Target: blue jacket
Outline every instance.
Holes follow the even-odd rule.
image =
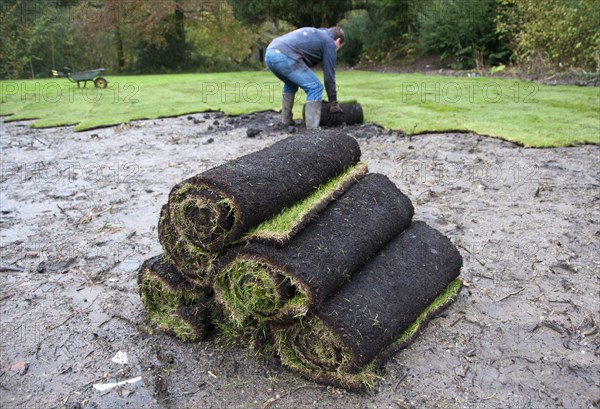
[[[282,53],[297,61],[303,61],[307,66],[311,67],[321,62],[324,74],[324,84],[330,102],[337,101],[335,75],[335,68],[337,56],[333,35],[327,28],[320,28],[304,27],[296,30],[274,39],[268,46],[269,49],[277,49]]]

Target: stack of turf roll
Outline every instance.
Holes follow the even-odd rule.
[[[214,316],[220,311],[213,303],[212,282],[218,259],[230,248],[247,241],[268,241],[274,243],[284,243],[288,236],[301,229],[321,210],[367,172],[367,166],[360,161],[360,149],[356,140],[344,134],[327,136],[297,135],[276,143],[265,149],[241,157],[182,181],[172,188],[166,204],[162,207],[158,224],[159,240],[163,248],[163,254],[147,260],[140,269],[138,275],[140,294],[151,321],[160,329],[187,341],[195,341],[203,338],[212,323],[209,315],[203,314],[203,322],[196,313],[190,320],[193,311],[188,308],[197,299],[204,305],[203,312],[210,310]],[[278,215],[278,224],[268,225]]]
[[[168,202],[162,210],[159,222],[159,239],[168,258],[197,285],[204,286],[209,285],[216,262],[223,251],[241,238],[243,234],[268,219],[304,199],[317,189],[352,166],[357,164],[360,158],[360,149],[355,139],[343,134],[324,137],[301,135],[285,139],[265,149],[244,156],[187,179],[173,187],[169,195]]]
[[[382,247],[410,224],[413,214],[411,201],[385,176],[380,174],[368,174],[358,181],[334,202],[325,208],[316,219],[297,233],[282,248],[266,243],[250,243],[236,248],[223,258],[215,278],[213,287],[217,301],[222,305],[231,321],[243,325],[250,321],[287,324],[305,315],[346,282],[368,259],[376,254]]]
[[[376,371],[386,358],[412,341],[432,316],[455,299],[462,284],[458,277],[462,262],[460,255],[449,239],[423,222],[413,221],[414,208],[410,200],[384,175],[368,172],[366,164],[360,162],[360,149],[353,138],[342,133],[324,136],[312,134],[294,136],[185,180],[173,187],[159,217],[159,237],[164,254],[145,261],[138,276],[141,297],[150,319],[158,328],[187,341],[201,340],[213,324],[222,335],[234,336],[245,344],[255,345],[259,342],[278,355],[284,365],[311,380],[356,391],[371,388],[377,378]]]

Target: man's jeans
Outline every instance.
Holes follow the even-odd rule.
[[[266,65],[272,73],[285,83],[283,91],[285,93],[295,94],[300,86],[307,94],[307,101],[322,101],[324,87],[318,78],[310,68],[303,61],[297,61],[274,49],[267,49],[265,60]]]

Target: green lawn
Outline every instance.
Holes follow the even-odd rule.
[[[546,86],[528,82],[495,78],[462,78],[409,74],[395,74],[358,71],[340,71],[337,76],[339,100],[357,100],[363,107],[366,121],[377,123],[388,129],[398,129],[410,134],[432,131],[463,130],[501,138],[534,147],[551,146],[565,146],[582,143],[600,143],[600,91],[598,87]],[[0,115],[7,116],[6,120],[35,119],[33,127],[45,127],[69,124],[80,130],[123,123],[133,120],[183,115],[188,113],[220,110],[228,114],[239,114],[268,109],[279,110],[282,84],[268,71],[206,74],[153,75],[145,76],[105,76],[109,81],[108,89],[98,90],[88,83],[88,88],[82,89],[62,78],[54,79],[7,81],[0,81]],[[299,92],[294,110],[296,119],[301,117],[304,94]]]

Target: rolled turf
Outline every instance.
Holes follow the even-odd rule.
[[[322,110],[320,124],[322,126],[332,127],[344,124],[351,125],[358,124],[362,124],[364,119],[362,107],[360,104],[354,103],[340,103],[341,113],[331,113],[329,109],[329,104],[324,103],[322,106]]]
[[[320,213],[318,218],[301,230],[282,248],[255,243],[239,247],[224,256],[214,280],[215,298],[224,308],[233,323],[242,326],[251,318],[265,321],[288,322],[305,315],[309,309],[316,306],[351,277],[372,256],[410,224],[414,210],[410,201],[386,176],[379,174],[367,174]]]
[[[338,103],[343,112],[333,113],[330,112],[330,104],[324,101],[321,108],[320,126],[331,127],[335,127],[344,124],[349,125],[360,124],[364,122],[364,117],[362,107],[360,104],[353,102],[345,102]],[[305,121],[305,106],[303,109],[303,118]]]
[[[374,370],[380,361],[408,344],[432,316],[455,299],[462,285],[459,275],[462,259],[458,251],[444,235],[422,222],[415,222],[392,241],[348,282],[324,302],[307,318],[290,326],[274,328],[275,346],[283,364],[298,372],[310,380],[354,390],[360,390],[372,387],[376,377]]]
[[[159,255],[148,259],[143,262],[138,272],[138,284],[141,300],[149,316],[150,321],[156,325],[159,330],[173,335],[182,340],[192,342],[202,340],[211,326],[211,305],[213,301],[212,289],[195,287],[179,273],[175,267]]]
[[[169,195],[168,203],[163,207],[159,221],[159,239],[166,254],[181,272],[202,282],[210,273],[212,264],[222,249],[238,239],[246,232],[295,203],[307,197],[320,186],[341,173],[350,166],[357,164],[360,158],[360,149],[355,139],[342,133],[334,135],[320,136],[315,134],[294,136],[275,143],[269,147],[231,161],[185,180],[174,186]]]

